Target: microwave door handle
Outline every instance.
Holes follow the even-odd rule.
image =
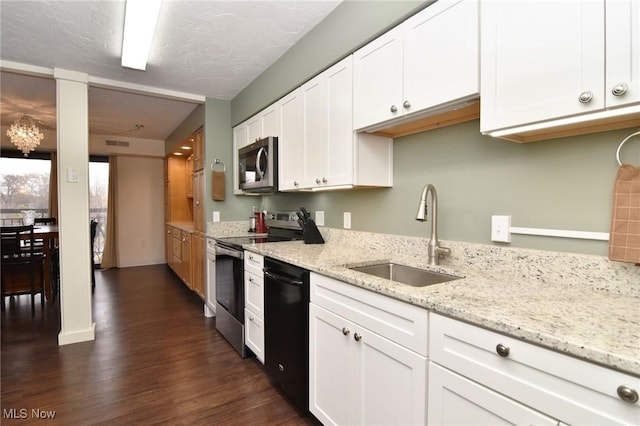
[[[267,155],[266,151],[264,147],[261,147],[258,151],[257,155],[256,156],[256,170],[260,180],[264,180],[264,170],[263,172],[260,166],[260,159],[263,154]]]

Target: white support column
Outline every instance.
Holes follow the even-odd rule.
[[[55,68],[54,75],[57,85],[57,154],[59,183],[58,184],[59,209],[60,281],[61,330],[58,339],[59,345],[95,340],[95,324],[92,317],[91,290],[91,276],[88,167],[89,159],[88,144],[89,140],[88,121],[88,74]]]

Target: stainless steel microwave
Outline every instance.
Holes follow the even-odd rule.
[[[277,177],[278,137],[266,137],[239,149],[238,153],[239,165],[238,169],[240,189],[246,192],[263,193],[277,192]]]

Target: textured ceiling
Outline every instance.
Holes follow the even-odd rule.
[[[49,68],[57,67],[87,73],[91,76],[228,100],[234,97],[337,6],[341,0],[307,1],[198,1],[164,0],[146,71],[131,70],[120,66],[120,54],[125,5],[124,1],[25,1],[1,0],[0,5],[0,56],[2,60]],[[115,133],[131,128],[134,123],[144,123],[146,129],[136,133],[135,137],[164,138],[195,108],[194,104],[141,96],[91,87],[90,94],[90,133]],[[39,113],[37,118],[53,126],[49,121],[56,113],[46,106],[55,106],[55,84],[48,88],[44,81],[19,80],[24,77],[2,72],[2,124],[12,121],[9,113],[20,114],[19,108],[29,105],[37,106]],[[173,110],[177,119],[168,121],[165,113]]]

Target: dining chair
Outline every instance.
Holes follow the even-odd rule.
[[[14,226],[0,227],[1,241],[1,264],[2,268],[0,273],[1,291],[1,309],[5,310],[5,297],[30,294],[31,298],[31,308],[32,318],[35,314],[35,295],[40,293],[41,307],[44,308],[44,254],[36,250],[34,246],[34,225],[24,225],[22,226]],[[19,271],[24,271],[28,272],[29,280],[29,288],[19,287],[13,287],[7,290],[7,277],[19,277]],[[22,245],[22,241],[26,241],[29,243],[28,250]],[[39,286],[36,288],[36,274],[39,278]]]

